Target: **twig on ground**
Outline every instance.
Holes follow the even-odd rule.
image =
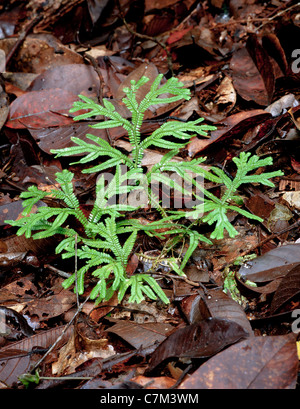
[[[257,33],[262,27],[270,22],[275,19],[281,16],[291,10],[295,8],[300,6],[300,2],[297,2],[299,3],[293,5],[278,12],[273,16],[267,18],[256,30]]]
[[[62,277],[67,279],[68,278],[72,275],[71,274],[64,271],[60,270],[55,267],[50,265],[51,264],[46,264],[45,263],[44,268],[46,268],[52,271]]]
[[[86,302],[90,299],[90,296],[89,296],[78,306],[77,310],[72,318],[69,322],[65,327],[61,334],[43,356],[33,367],[30,372],[30,373],[34,373],[35,371],[49,354],[57,345],[63,337],[66,332],[70,326],[71,326],[78,315],[81,311]]]
[[[145,40],[149,40],[154,42],[160,46],[166,52],[168,67],[172,76],[174,76],[173,65],[172,60],[172,56],[170,52],[165,44],[155,37],[149,36],[148,35],[139,33],[133,30],[128,24],[126,20],[120,4],[119,0],[117,0],[117,3],[119,10],[120,15],[125,26],[128,31],[133,35],[141,39]]]

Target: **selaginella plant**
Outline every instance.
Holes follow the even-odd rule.
[[[231,178],[221,169],[214,167],[208,169],[201,165],[205,159],[177,160],[179,151],[190,141],[192,135],[198,134],[204,136],[215,127],[202,124],[203,118],[191,121],[168,120],[146,137],[140,133],[146,111],[153,105],[171,103],[183,99],[190,100],[190,92],[174,76],[161,85],[162,75],[158,75],[145,97],[138,103],[137,92],[149,80],[144,76],[137,81],[131,81],[131,87],[125,87],[123,102],[132,115],[130,119],[122,117],[109,100],[103,99],[103,107],[85,96],[80,95],[80,101],[75,102],[71,112],[86,110],[73,120],[81,120],[96,117],[100,121],[90,127],[98,129],[122,127],[127,131],[132,150],[131,154],[127,155],[104,140],[91,134],[86,135],[88,141],[73,137],[74,146],[52,151],[59,157],[82,155],[76,164],[89,164],[81,173],[99,173],[95,189],[95,201],[89,216],[85,215],[74,192],[72,171],[64,170],[56,174],[57,187],[48,192],[33,186],[21,194],[24,208],[23,217],[16,221],[8,220],[11,225],[18,227],[17,234],[39,239],[61,234],[62,238],[56,248],[56,253],[61,253],[62,258],[76,257],[80,261],[79,269],[62,283],[66,289],[76,283],[76,291],[82,295],[89,273],[96,278],[96,283],[89,296],[98,303],[109,298],[117,291],[120,302],[128,289],[130,302],[141,302],[146,295],[151,299],[159,298],[166,303],[170,302],[161,287],[153,276],[154,266],[163,261],[169,270],[183,276],[185,266],[200,241],[211,243],[210,239],[222,239],[225,229],[232,238],[238,233],[227,217],[228,211],[234,211],[254,220],[263,221],[242,208],[243,200],[237,193],[242,184],[259,183],[269,186],[274,186],[270,179],[283,173],[279,171],[253,174],[259,168],[272,164],[272,157],[262,159],[249,153],[241,153],[239,157],[233,158],[236,168],[235,176]],[[129,257],[134,250],[139,232],[161,239],[165,244],[160,256],[148,271],[131,274],[126,273]],[[166,208],[154,187],[153,181],[195,199],[195,205],[190,209]],[[143,225],[138,219],[126,217],[141,207],[141,203],[123,199],[143,193],[146,198],[146,206],[154,207],[159,217],[154,221]],[[146,148],[155,146],[167,151],[159,162],[146,172],[141,165]],[[223,186],[221,197],[217,197],[205,188],[201,180],[206,180]],[[36,213],[32,212],[34,204],[48,197],[57,205],[39,207]],[[215,226],[209,238],[199,233],[199,226],[204,223]],[[112,176],[108,182],[102,172],[111,170]],[[188,188],[170,174],[188,182]],[[80,223],[80,229],[72,221],[72,217]],[[182,249],[175,254],[173,250],[178,246]],[[183,243],[187,245],[183,251]]]

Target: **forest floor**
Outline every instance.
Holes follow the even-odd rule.
[[[300,192],[300,4],[292,1],[192,0],[69,0],[25,1],[9,0],[0,5],[0,167],[0,387],[4,389],[133,389],[137,390],[160,389],[176,391],[188,389],[295,389],[299,387],[300,327],[300,236],[299,232]],[[95,187],[97,174],[81,174],[82,165],[55,158],[51,150],[72,146],[71,137],[85,138],[90,129],[87,121],[74,122],[69,110],[81,94],[98,101],[105,99],[120,102],[120,91],[132,80],[148,76],[152,82],[159,72],[167,78],[175,75],[191,92],[191,99],[149,111],[146,134],[171,117],[186,121],[203,117],[204,123],[217,127],[208,137],[194,136],[179,155],[182,161],[205,157],[207,166],[216,166],[234,176],[233,158],[247,151],[262,158],[272,156],[273,162],[266,172],[280,170],[285,174],[273,179],[275,187],[250,184],[241,191],[245,209],[262,218],[264,222],[254,222],[233,211],[229,219],[239,234],[233,238],[226,235],[211,245],[200,243],[186,267],[184,279],[173,274],[165,278],[162,287],[169,299],[169,304],[147,298],[140,303],[129,303],[127,295],[120,303],[116,296],[98,305],[88,298],[91,290],[87,282],[83,295],[62,287],[65,277],[74,272],[74,260],[62,260],[54,251],[56,238],[35,240],[16,235],[16,230],[4,221],[20,219],[23,208],[20,196],[31,184],[48,191],[55,185],[55,173],[67,167],[74,173],[74,187],[83,209],[89,209]],[[141,254],[159,255],[164,243],[140,234],[136,248]],[[107,132],[96,130],[98,136],[107,140],[126,152],[128,138],[123,129],[117,128]],[[145,154],[145,167],[154,166],[162,158],[162,150],[150,147]],[[129,261],[130,274],[145,270],[146,259],[133,257]],[[153,212],[145,210],[137,216],[142,224],[152,221]],[[203,232],[208,238],[212,228],[205,226]]]

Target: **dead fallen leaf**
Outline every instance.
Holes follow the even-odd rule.
[[[48,319],[59,316],[68,310],[73,306],[76,301],[76,294],[71,290],[66,290],[62,288],[62,283],[63,279],[58,277],[55,281],[54,285],[51,289],[52,295],[47,296],[39,298],[35,298],[27,302],[26,306],[24,310],[28,315],[38,315],[40,321],[48,320]]]
[[[69,338],[68,342],[60,349],[58,360],[52,364],[52,374],[58,376],[70,374],[74,373],[79,366],[91,359],[95,358],[99,358],[103,359],[115,355],[114,348],[110,345],[108,343],[107,339],[102,338],[98,340],[94,340],[93,346],[88,350],[83,349],[83,351],[78,350],[76,346],[76,335],[74,332]]]
[[[70,109],[75,101],[78,100],[78,96],[66,90],[58,89],[46,89],[48,90],[37,91],[33,91],[26,93],[14,100],[10,107],[10,111],[6,126],[14,129],[31,128],[41,128],[46,127],[68,125],[73,124],[73,118],[69,112]]]
[[[218,142],[229,140],[232,138],[240,138],[242,133],[244,136],[245,131],[260,124],[268,119],[271,115],[263,110],[259,109],[257,110],[243,111],[232,115],[221,121],[220,124],[214,124],[219,126],[217,130],[211,132],[211,137],[207,140],[200,139],[197,137],[192,137],[190,142],[188,143],[187,148],[189,156],[192,157],[205,149],[209,146]]]
[[[292,208],[300,209],[300,191],[295,191],[297,192],[288,192],[284,193],[282,197],[291,207]]]
[[[21,341],[15,342],[1,348],[0,353],[0,380],[10,386],[14,383],[18,381],[18,377],[23,374],[28,372],[37,355],[32,353],[35,347],[47,349],[53,344],[62,333],[65,327],[64,326],[58,327],[48,330],[40,332],[38,334],[25,338]],[[73,330],[71,326],[64,334],[63,337],[57,346],[57,350],[66,342]]]
[[[160,343],[165,340],[168,335],[174,328],[172,325],[164,323],[154,322],[139,324],[134,322],[128,321],[118,320],[116,324],[107,330],[107,331],[115,334],[126,341],[136,349],[143,348],[154,345],[157,343]]]
[[[247,262],[240,267],[239,274],[243,280],[249,280],[258,283],[269,281],[285,276],[290,271],[297,265],[300,264],[300,244],[288,244],[274,249],[255,259]]]
[[[181,389],[285,389],[293,389],[296,387],[298,368],[298,360],[295,337],[291,334],[286,335],[262,337],[251,337],[236,344],[231,346],[213,357],[206,362],[190,376],[185,379],[178,388]]]
[[[246,47],[240,49],[233,54],[230,64],[234,87],[241,97],[248,101],[254,100],[258,105],[267,106],[272,102],[272,97],[274,92],[275,82],[272,65],[267,54],[258,41],[255,35],[250,35],[247,41]]]
[[[200,299],[198,308],[199,308],[202,319],[210,317],[225,319],[234,322],[244,329],[249,335],[253,335],[253,331],[249,321],[243,308],[235,301],[231,297],[226,294],[220,289],[214,290],[209,290],[206,295],[203,294]]]
[[[49,89],[64,89],[76,95],[81,94],[91,97],[92,96],[97,97],[100,87],[100,79],[93,67],[83,64],[64,64],[66,65],[52,67],[44,71],[32,82],[27,91],[39,91]],[[74,78],[80,78],[80,81],[74,81]]]
[[[300,263],[286,274],[282,279],[273,297],[270,308],[270,314],[273,314],[287,302],[300,292]]]
[[[167,376],[157,377],[147,377],[140,375],[139,376],[132,378],[131,381],[136,383],[140,385],[145,389],[168,389],[172,388],[175,384],[176,380]]]
[[[225,347],[239,340],[248,336],[248,333],[239,325],[232,321],[218,318],[212,318],[200,321],[195,324],[189,325],[174,332],[163,342],[159,346],[152,355],[149,365],[147,369],[147,373],[153,371],[167,359],[172,358],[187,357],[191,358],[210,357]]]
[[[40,73],[44,70],[55,66],[73,63],[83,64],[83,58],[77,53],[71,50],[67,46],[62,44],[53,34],[40,33],[38,34],[31,34],[27,35],[19,50],[14,57],[14,60],[10,62],[9,68],[11,71],[33,73]],[[1,47],[7,54],[18,40],[16,36],[15,38],[6,38],[0,40],[0,49]]]

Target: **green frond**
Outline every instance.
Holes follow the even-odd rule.
[[[76,242],[75,238],[76,232],[73,230],[74,235],[68,237],[62,240],[58,245],[55,250],[56,254],[58,254],[64,252],[68,254],[69,256],[70,257],[75,255],[75,246]]]
[[[74,293],[77,289],[79,295],[82,295],[84,292],[84,287],[85,275],[88,271],[89,269],[89,265],[85,265],[77,271],[77,273],[72,274],[70,277],[63,281],[62,286],[66,289],[70,287],[75,283],[77,277],[77,285],[74,289]]]
[[[120,302],[130,286],[130,292],[129,303],[135,303],[133,302],[139,303],[145,299],[144,294],[148,296],[149,298],[154,300],[160,298],[164,303],[168,304],[169,300],[163,291],[154,278],[146,274],[138,274],[132,276],[121,283],[120,288],[118,294],[118,298]]]
[[[204,216],[202,220],[210,225],[215,223],[215,227],[213,231],[210,236],[213,239],[222,239],[224,236],[224,230],[227,230],[231,238],[234,238],[238,233],[231,223],[230,223],[226,214],[229,209],[228,206],[221,203],[217,204],[217,203],[211,201],[207,201],[205,204],[205,211],[210,212],[205,216]]]
[[[270,187],[274,187],[275,186],[273,182],[268,179],[272,179],[272,178],[284,175],[284,173],[280,171],[275,171],[273,172],[268,172],[258,175],[248,175],[243,177],[242,182],[243,184],[256,183],[262,184]]]
[[[94,300],[98,297],[98,303],[106,298],[107,288],[107,280],[113,270],[114,269],[113,264],[108,264],[94,271],[93,275],[99,277],[98,281],[91,291],[90,296],[91,299]]]
[[[187,250],[181,263],[180,269],[183,270],[187,263],[191,257],[194,251],[197,247],[199,243],[199,241],[206,241],[207,243],[207,239],[202,235],[197,232],[192,230],[188,230],[187,232],[189,236],[189,246]]]
[[[165,137],[170,136],[189,142],[191,138],[191,133],[195,133],[203,136],[207,136],[207,131],[217,129],[211,125],[211,127],[204,125],[197,125],[204,120],[201,118],[197,119],[197,120],[184,123],[177,121],[171,121],[164,123],[161,127],[157,129],[141,143],[141,148],[145,149],[152,145],[163,147],[163,143],[167,143],[171,148],[169,149],[176,149],[185,146],[185,143],[177,144],[175,142],[171,143],[171,142],[164,139]]]
[[[137,236],[137,230],[134,230],[128,238],[123,246],[123,256],[124,260],[128,261],[127,260],[135,244]],[[127,262],[126,263],[127,265]]]
[[[190,100],[190,93],[189,89],[183,88],[183,83],[179,82],[177,78],[172,77],[166,81],[163,85],[160,86],[160,83],[164,75],[160,74],[156,78],[153,82],[150,90],[143,100],[140,104],[140,111],[145,112],[150,106],[158,104],[167,104],[178,101],[182,99]],[[172,96],[168,96],[171,94]]]
[[[83,95],[79,95],[79,98],[83,101],[78,101],[74,102],[73,106],[70,110],[71,113],[76,112],[80,110],[89,110],[88,112],[75,116],[73,120],[77,121],[90,118],[94,116],[101,116],[106,117],[115,122],[115,126],[123,126],[127,131],[130,127],[130,122],[126,119],[122,117],[119,113],[115,111],[115,107],[111,102],[104,98],[103,102],[104,106],[99,105],[91,99]],[[105,123],[110,121],[102,121]],[[96,127],[93,124],[92,127]],[[104,129],[105,127],[100,128]]]
[[[41,190],[39,189],[34,185],[33,185],[29,187],[27,191],[21,193],[20,198],[23,199],[22,205],[24,209],[22,213],[25,216],[29,214],[37,203],[42,200],[49,195],[49,193]]]
[[[177,275],[184,275],[183,270],[200,241],[211,244],[210,240],[196,231],[195,226],[204,223],[215,226],[210,238],[222,239],[226,230],[231,238],[238,234],[227,216],[228,211],[235,211],[252,220],[263,220],[242,208],[243,200],[238,194],[239,187],[246,183],[259,183],[273,188],[272,178],[282,175],[282,171],[254,174],[256,170],[272,164],[272,158],[263,158],[243,152],[233,160],[236,166],[236,177],[229,177],[223,170],[216,167],[206,168],[201,166],[205,158],[176,161],[175,157],[194,135],[205,136],[216,127],[202,124],[203,118],[187,122],[173,120],[163,124],[150,135],[142,136],[141,131],[146,110],[155,105],[190,99],[190,91],[174,77],[160,84],[164,75],[160,74],[154,79],[146,96],[140,102],[137,97],[137,91],[150,80],[144,76],[137,81],[131,81],[131,86],[124,89],[124,103],[131,113],[130,119],[124,118],[117,112],[112,102],[104,98],[102,107],[88,97],[80,95],[80,100],[75,102],[70,112],[82,111],[73,120],[85,120],[95,116],[99,122],[90,126],[96,129],[106,129],[123,126],[132,147],[131,155],[126,155],[102,138],[87,133],[87,140],[73,137],[74,146],[51,151],[58,157],[82,156],[74,164],[91,165],[81,173],[101,172],[114,167],[113,177],[108,180],[101,174],[95,186],[96,199],[88,219],[83,212],[73,186],[73,173],[66,170],[56,173],[56,181],[60,188],[53,188],[49,193],[32,186],[20,195],[23,200],[23,218],[15,221],[9,220],[5,221],[18,229],[16,234],[37,239],[58,235],[62,236],[55,250],[64,259],[77,256],[83,266],[62,284],[65,289],[77,282],[74,290],[83,295],[87,272],[98,279],[90,295],[97,302],[109,299],[117,290],[119,301],[130,290],[129,302],[141,302],[146,296],[153,300],[159,298],[166,303],[170,302],[155,278],[147,274],[138,274],[127,277],[126,270],[128,259],[135,246],[138,232],[142,231],[149,236],[168,241],[164,248],[166,253],[182,242],[188,242],[188,247],[179,267],[178,258],[168,257],[169,265]],[[151,179],[196,199],[196,205],[191,209],[176,210],[164,209],[151,188]],[[138,209],[139,204],[118,203],[120,198],[131,199],[130,193],[136,194],[146,191],[147,205],[156,209],[161,219],[144,225],[137,219],[126,217],[126,212]],[[150,146],[155,146],[169,151],[162,158],[147,174],[143,174],[142,161],[145,150]],[[217,197],[204,187],[204,180],[223,186],[221,197]],[[60,207],[41,206],[33,213],[36,204],[48,197],[59,201]],[[76,218],[81,224],[80,230],[67,226]],[[177,175],[189,183],[181,185],[178,181]]]
[[[94,144],[81,140],[80,138],[74,137],[71,138],[72,140],[77,146],[62,149],[54,150],[50,151],[56,154],[56,157],[67,156],[74,156],[80,154],[84,154],[86,155],[79,160],[71,164],[84,164],[93,161],[101,157],[109,157],[112,159],[109,159],[100,164],[88,169],[84,169],[82,173],[90,173],[99,172],[112,167],[118,164],[126,164],[130,168],[134,167],[132,160],[118,150],[114,148],[105,140],[101,138],[95,136],[91,134],[87,134],[86,137],[94,142]]]

